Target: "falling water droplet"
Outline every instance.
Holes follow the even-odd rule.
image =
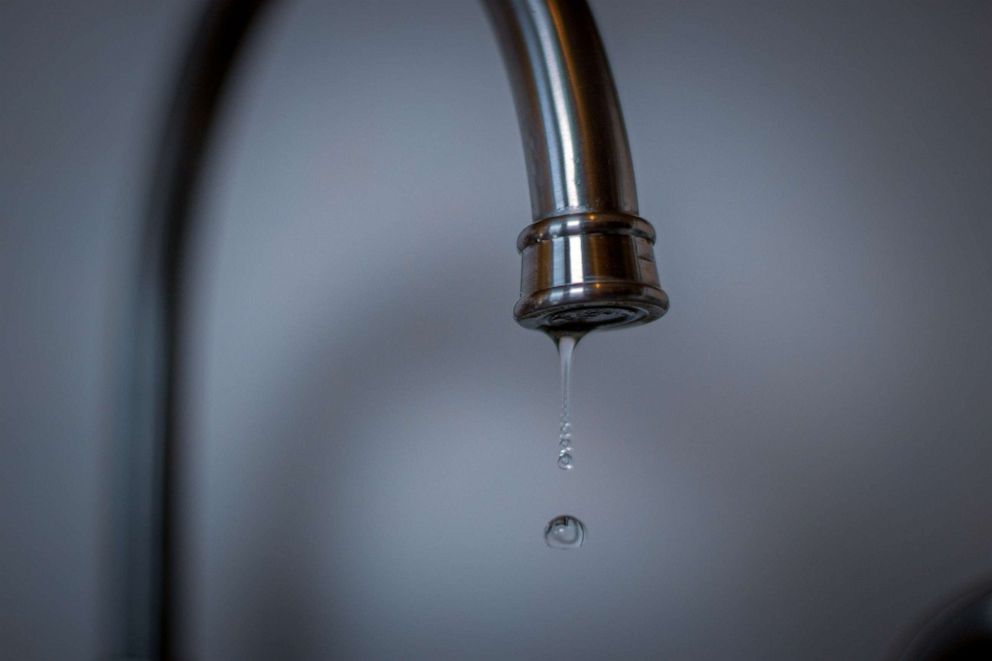
[[[552,548],[565,549],[572,549],[579,548],[583,543],[585,535],[585,526],[579,519],[569,515],[561,515],[552,519],[547,525],[544,533],[544,537],[547,545]]]
[[[574,467],[572,436],[572,429],[570,419],[570,377],[572,358],[575,347],[584,334],[558,334],[552,335],[560,354],[562,393],[562,403],[559,433],[559,449],[557,464],[560,469],[568,471]],[[579,519],[569,515],[562,515],[552,518],[544,530],[544,538],[547,545],[552,548],[563,549],[575,549],[582,545],[585,535],[585,527]]]

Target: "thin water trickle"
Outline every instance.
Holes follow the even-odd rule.
[[[557,464],[560,469],[570,471],[574,466],[570,405],[570,383],[573,352],[583,334],[552,334],[560,356],[562,402],[559,435],[559,450]],[[546,543],[550,548],[565,549],[575,549],[581,546],[585,537],[585,527],[579,519],[569,515],[560,515],[551,519],[545,528],[544,537]]]
[[[570,418],[570,376],[573,352],[581,336],[573,335],[563,335],[555,340],[560,354],[562,403],[559,436],[559,455],[557,461],[558,467],[563,470],[571,470],[574,466],[571,423]]]

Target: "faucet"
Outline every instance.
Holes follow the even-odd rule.
[[[623,117],[605,52],[590,10],[584,1],[552,0],[489,0],[485,2],[502,52],[513,91],[528,172],[533,222],[520,233],[517,243],[522,259],[521,293],[513,314],[522,326],[551,333],[587,331],[648,322],[662,316],[668,307],[668,297],[660,287],[653,254],[654,228],[639,216],[633,169]]]
[[[522,258],[521,289],[513,314],[522,327],[543,331],[553,337],[645,323],[664,315],[669,301],[659,282],[653,254],[655,229],[639,215],[632,164],[622,115],[609,65],[592,15],[584,0],[484,0],[511,82],[525,154],[533,219],[520,234],[516,244]],[[116,657],[175,659],[182,637],[179,614],[184,576],[180,560],[181,534],[183,440],[179,432],[185,313],[183,278],[195,227],[193,209],[209,139],[226,84],[248,34],[270,3],[266,0],[215,0],[207,4],[178,79],[153,168],[144,237],[131,310],[125,381],[126,418],[121,420],[122,479],[127,482],[124,510],[118,514],[127,533],[117,547],[125,573],[112,620],[124,624],[112,643]]]

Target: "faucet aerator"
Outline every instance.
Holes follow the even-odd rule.
[[[629,214],[584,212],[543,219],[527,227],[518,238],[518,249],[522,258],[521,295],[514,309],[515,318],[524,327],[551,333],[569,333],[582,334],[596,329],[617,328],[646,323],[661,317],[669,307],[668,295],[661,288],[653,255],[654,229],[647,221]]]

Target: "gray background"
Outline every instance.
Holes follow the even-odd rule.
[[[530,217],[524,170],[508,85],[481,9],[465,2],[288,2],[256,36],[214,151],[193,288],[189,556],[193,587],[188,654],[203,659],[528,657],[721,659],[876,659],[893,651],[929,608],[992,572],[992,309],[992,5],[983,2],[881,3],[593,2],[627,116],[643,215],[658,227],[657,260],[673,309],[655,325],[587,338],[577,350],[574,387],[576,470],[555,469],[558,373],[552,344],[512,321],[519,266],[513,239]],[[174,65],[198,2],[4,2],[0,11],[0,437],[0,644],[10,658],[96,658],[107,652],[111,557],[113,374],[148,159]],[[580,552],[552,552],[539,538],[546,520],[565,511],[584,519],[590,536]]]

